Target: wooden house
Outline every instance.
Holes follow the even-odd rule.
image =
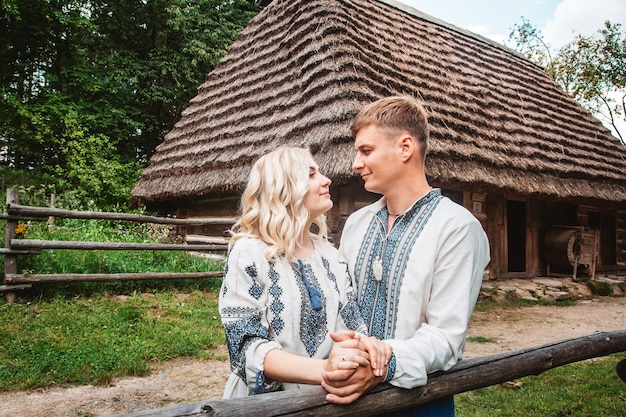
[[[541,68],[506,47],[391,0],[274,0],[251,21],[202,85],[177,124],[159,146],[132,192],[132,202],[159,213],[186,218],[237,214],[239,197],[245,185],[250,166],[260,156],[280,146],[300,146],[310,148],[322,171],[334,181],[331,191],[335,205],[328,218],[334,235],[339,236],[344,219],[357,208],[379,198],[363,190],[361,180],[351,169],[354,152],[348,125],[363,104],[392,94],[409,94],[421,99],[430,114],[431,142],[426,164],[429,182],[472,211],[482,223],[490,239],[492,259],[487,272],[489,278],[530,277],[557,271],[587,273],[604,270],[626,269],[626,148],[595,118],[558,87]],[[182,233],[215,235],[225,230],[187,229]]]

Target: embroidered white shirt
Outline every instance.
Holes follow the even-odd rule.
[[[263,360],[270,349],[281,349],[294,354],[316,358],[324,358],[328,356],[333,343],[328,332],[344,332],[352,329],[367,335],[366,327],[358,309],[345,263],[339,263],[337,250],[330,244],[315,242],[315,252],[305,259],[289,261],[282,258],[274,262],[268,262],[265,257],[266,244],[255,238],[243,238],[235,243],[229,253],[219,300],[219,309],[225,330],[232,371],[225,390],[224,398],[232,398],[281,389],[297,388],[297,384],[266,384],[263,375]],[[321,308],[316,307],[313,293],[317,292],[321,300]]]
[[[465,208],[442,196],[439,189],[435,189],[419,200],[406,212],[396,219],[390,231],[386,230],[388,214],[384,198],[355,212],[348,218],[342,233],[340,255],[348,264],[360,309],[372,336],[379,337],[393,346],[396,362],[395,374],[390,383],[398,387],[411,388],[426,384],[428,373],[449,369],[461,358],[470,318],[481,286],[484,270],[490,259],[488,240],[478,220]],[[374,277],[374,265],[378,259],[382,264],[382,276]]]

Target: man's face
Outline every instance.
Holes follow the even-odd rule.
[[[377,127],[372,125],[368,125],[360,130],[356,135],[355,142],[355,149],[356,153],[352,168],[360,174],[365,183],[365,189],[371,192],[379,193],[384,195],[397,181],[401,181],[399,168],[402,163],[401,156],[401,148],[398,143],[400,136],[396,139],[389,139],[385,133]]]

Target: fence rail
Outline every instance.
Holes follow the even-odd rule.
[[[226,249],[226,244],[196,244],[192,245],[182,244],[136,243],[122,242],[97,242],[75,241],[57,241],[45,240],[23,239],[10,239],[10,249],[27,250],[34,250],[38,252],[45,249],[65,249],[88,250],[163,250],[186,251],[219,251]]]
[[[38,221],[51,223],[53,218],[63,218],[124,221],[128,222],[173,225],[232,225],[237,219],[233,217],[218,217],[183,219],[136,214],[69,210],[27,206],[18,204],[18,193],[16,189],[8,189],[6,196],[7,214],[0,214],[0,219],[6,220],[5,235],[5,247],[0,250],[0,255],[4,255],[4,269],[3,280],[0,291],[4,291],[7,301],[12,302],[15,296],[14,291],[31,287],[33,283],[43,283],[112,281],[180,279],[196,279],[222,277],[222,272],[173,273],[169,272],[150,273],[80,274],[17,274],[17,257],[37,255],[46,250],[155,250],[206,252],[210,253],[227,251],[228,239],[221,237],[205,237],[201,242],[196,238],[194,244],[105,242],[67,241],[24,239],[17,239],[15,233],[18,223],[24,221]]]
[[[223,272],[208,272],[180,273],[163,272],[159,273],[121,273],[99,274],[6,274],[5,281],[8,284],[58,283],[67,282],[111,282],[135,280],[154,280],[177,279],[192,279],[215,278],[222,277]]]
[[[517,351],[461,361],[447,371],[431,374],[426,385],[412,389],[402,389],[386,384],[376,387],[366,395],[349,406],[334,405],[325,401],[325,392],[320,386],[311,386],[296,390],[271,393],[230,400],[211,400],[179,404],[159,409],[147,410],[117,415],[117,417],[212,417],[279,416],[374,416],[418,406],[447,396],[502,383],[530,375],[536,375],[553,368],[588,359],[626,351],[626,329],[620,331],[596,333],[588,336],[558,341]],[[618,363],[616,371],[621,380],[626,382],[626,358]]]
[[[86,211],[78,211],[50,208],[26,206],[17,204],[13,198],[18,198],[13,196],[11,201],[7,201],[7,212],[7,218],[14,219],[28,218],[38,220],[47,219],[51,217],[82,219],[115,220],[132,222],[161,224],[184,225],[217,225],[221,224],[226,225],[233,224],[235,219],[231,217],[219,217],[203,218],[183,219],[135,214]],[[9,192],[7,192],[7,200],[9,197]]]

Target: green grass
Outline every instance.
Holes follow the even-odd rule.
[[[189,272],[222,271],[223,263],[213,261],[190,252],[158,250],[44,250],[38,255],[18,257],[17,273],[56,274],[69,274],[104,273]],[[26,231],[18,236],[25,239],[71,241],[102,242],[161,243],[178,243],[173,242],[166,227],[161,225],[137,224],[122,222],[87,220],[58,219],[54,222],[57,226],[49,229],[45,223],[35,222],[19,229]],[[105,291],[113,291],[117,293],[127,293],[165,290],[177,288],[204,290],[214,290],[219,287],[220,281],[212,279],[166,281],[165,280],[108,282],[86,282],[56,284],[50,283],[33,285],[33,289],[23,293],[32,296],[49,296],[73,294],[95,294]]]
[[[108,384],[113,377],[148,374],[153,364],[181,357],[214,358],[214,349],[225,341],[217,309],[217,295],[221,281],[217,279],[188,280],[138,281],[110,283],[37,284],[31,290],[19,292],[17,302],[10,304],[0,301],[0,390],[16,390],[85,384]],[[455,397],[458,417],[524,416],[558,417],[571,416],[626,416],[626,387],[616,375],[615,366],[626,354],[620,353],[609,357],[555,368],[539,375],[522,378],[512,384],[502,384],[460,394]],[[221,264],[180,252],[158,251],[61,251],[44,251],[19,263],[19,273],[50,273],[192,272],[223,269]],[[60,228],[51,230],[40,224],[27,225],[21,238],[36,239],[147,242],[163,242],[170,238],[164,228],[151,226],[130,226],[121,222],[57,221]],[[504,304],[485,301],[477,303],[476,310],[482,311],[538,304],[515,300]],[[492,339],[476,335],[471,342],[492,343]]]
[[[466,339],[470,342],[481,343],[497,343],[496,339],[482,336],[471,336]]]
[[[114,376],[147,375],[152,364],[179,357],[210,357],[213,350],[225,341],[217,308],[217,295],[222,279],[203,279],[106,282],[38,283],[30,289],[17,292],[17,302],[10,304],[0,301],[0,390],[16,390],[80,384],[107,384]],[[18,257],[18,272],[43,274],[84,273],[176,272],[221,271],[223,264],[180,251],[44,250],[38,255]],[[49,229],[45,223],[23,224],[17,237],[29,239],[116,242],[171,243],[167,227],[151,225],[134,225],[123,222],[57,219],[55,227]]]
[[[525,417],[530,416],[553,417],[588,417],[605,416],[609,417],[626,415],[626,384],[619,379],[614,369],[620,360],[626,358],[626,352],[602,358],[554,368],[537,376],[529,376],[519,379],[516,384],[502,384],[455,395],[457,415],[465,417]]]
[[[135,294],[129,297],[99,295],[87,298],[58,296],[48,300],[24,301],[0,305],[0,390],[6,390],[79,384],[107,384],[112,377],[130,375],[143,376],[149,372],[151,364],[178,357],[211,357],[213,349],[224,343],[224,336],[217,310],[217,293],[194,291],[186,294],[166,291],[153,294]]]

